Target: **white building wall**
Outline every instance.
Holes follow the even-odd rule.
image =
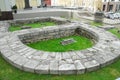
[[[17,3],[16,2],[15,0],[8,0],[10,1],[10,5],[13,6]]]
[[[56,0],[51,0],[51,6],[59,6],[58,3],[60,1]]]
[[[41,4],[41,0],[37,0],[38,6],[42,5]]]
[[[113,0],[105,0],[107,1],[103,0],[101,1],[104,2],[111,2]],[[120,0],[115,0],[113,1],[118,2]]]
[[[10,11],[11,9],[10,1],[8,0],[0,0],[0,7],[1,11]]]

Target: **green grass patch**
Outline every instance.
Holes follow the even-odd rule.
[[[116,28],[112,29],[110,29],[109,32],[113,33],[115,35],[119,38],[120,38],[120,33],[118,33],[118,29]]]
[[[110,65],[106,67],[93,72],[91,72],[84,74],[80,75],[82,74],[76,75],[59,75],[61,76],[57,75],[44,75],[32,73],[22,71],[12,66],[7,62],[0,56],[0,65],[1,63],[0,70],[0,80],[114,80],[119,77],[120,77],[120,60],[117,61],[117,62]]]
[[[29,26],[33,28],[38,28],[48,26],[53,26],[57,24],[54,22],[39,22],[35,23],[26,24],[19,26],[15,26],[13,25],[9,27],[9,31],[12,31],[21,30],[21,27],[24,26]]]
[[[56,52],[62,52],[74,50],[80,50],[88,48],[92,46],[93,44],[91,40],[82,36],[69,36],[71,37],[66,37],[62,38],[54,39],[44,41],[40,41],[28,44],[28,46],[38,50],[41,50],[53,52],[53,51]],[[74,38],[72,39],[76,40],[76,42],[66,45],[63,46],[60,42],[65,39],[69,39],[67,38]]]
[[[89,24],[96,27],[103,26],[103,23],[99,22],[95,22],[93,21]]]

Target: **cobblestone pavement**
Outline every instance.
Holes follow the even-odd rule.
[[[20,30],[22,31],[8,32],[8,29],[9,25],[7,22],[3,21],[1,21],[0,24],[0,52],[4,59],[14,66],[22,70],[35,73],[44,74],[81,74],[87,72],[93,71],[100,68],[112,63],[120,57],[120,51],[119,53],[120,45],[120,41],[115,36],[108,32],[103,29],[102,29],[95,27],[94,28],[87,24],[82,23],[78,22],[74,22],[66,25],[61,25],[57,26],[40,28],[32,29]],[[92,48],[87,48],[89,49],[79,51],[61,52],[53,52],[39,51],[26,46],[26,45],[23,44],[20,39],[19,36],[21,35],[25,36],[22,38],[26,38],[26,34],[28,36],[39,35],[44,35],[41,33],[47,33],[45,34],[51,33],[53,34],[62,30],[63,31],[67,34],[67,31],[65,31],[69,29],[74,30],[79,29],[83,31],[81,32],[87,31],[85,32],[89,33],[94,36],[94,37],[97,42]],[[35,34],[38,33],[40,34]]]

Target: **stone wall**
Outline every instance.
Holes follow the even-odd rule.
[[[68,29],[64,28],[60,28],[56,27],[58,28],[54,27],[51,27],[51,30],[50,28],[45,30],[46,29],[39,29],[39,31],[32,31],[32,33],[26,33],[22,35],[19,36],[20,40],[24,43],[29,43],[33,42],[46,40],[51,39],[63,37],[73,35],[75,34],[75,28],[66,28]]]
[[[62,24],[69,23],[69,20],[63,18],[57,17],[38,17],[36,18],[31,18],[21,19],[10,21],[9,22],[11,25],[18,26],[25,24],[33,23],[40,22],[54,22],[58,25]]]
[[[102,29],[95,27],[94,28],[89,25],[82,23],[73,23],[65,25],[54,26],[41,28],[32,29],[20,30],[21,31],[8,32],[6,27],[8,27],[8,23],[1,21],[3,22],[0,22],[0,53],[5,60],[15,67],[20,69],[21,70],[25,71],[30,72],[41,74],[55,74],[59,75],[64,74],[82,74],[87,72],[94,71],[101,68],[106,66],[114,62],[118,59],[120,58],[120,40],[110,33]],[[60,32],[61,29],[64,31],[60,33],[67,33],[66,28],[70,32],[72,28],[74,31],[78,31],[76,29],[80,30],[80,32],[76,32],[82,35],[84,31],[88,34],[86,35],[90,35],[89,32],[97,38],[98,38],[98,42],[93,47],[83,50],[64,52],[49,52],[38,50],[33,49],[27,46],[22,43],[19,38],[24,39],[23,38],[25,34],[32,35],[32,36],[35,35],[36,37],[40,35],[41,34],[37,35],[37,32],[42,33],[48,30],[50,34],[51,33],[50,31],[54,31],[57,30],[56,32]],[[19,37],[21,36],[23,36],[23,37]]]
[[[30,28],[28,32],[24,33],[21,35],[19,35],[20,40],[24,43],[30,43],[38,41],[42,41],[51,39],[64,37],[74,35],[79,35],[84,36],[94,41],[95,42],[97,42],[98,37],[97,36],[96,37],[94,33],[90,32],[88,31],[90,30],[86,30],[83,28],[77,28],[77,26],[73,25],[69,24],[71,25],[63,26],[56,26],[52,27],[54,26],[48,28],[44,28],[35,30],[32,29],[32,31]]]
[[[44,27],[40,29],[41,28],[31,29],[23,30],[23,32],[21,31],[22,32],[21,35],[19,35],[20,40],[24,43],[30,43],[38,41],[42,41],[51,39],[65,37],[73,35],[78,35],[85,36],[85,37],[90,39],[94,41],[96,43],[98,40],[99,39],[95,36],[98,36],[88,30],[86,30],[86,29],[75,25],[74,22],[70,23],[71,21],[68,20],[63,18],[57,17],[43,17],[39,18],[35,18],[23,19],[11,21],[9,21],[10,24],[16,26],[14,25],[18,26],[17,25],[19,26],[25,24],[33,23],[38,22],[47,22],[49,21],[54,22],[59,25],[48,27]]]

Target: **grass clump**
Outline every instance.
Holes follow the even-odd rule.
[[[47,26],[53,26],[57,24],[54,22],[35,22],[37,23],[24,24],[20,26],[15,26],[13,25],[9,27],[9,31],[13,32],[11,31],[21,30],[21,27],[24,26],[29,26],[33,28],[39,28]]]
[[[120,33],[118,33],[118,29],[116,28],[112,29],[110,29],[109,32],[113,33],[115,35],[119,38],[120,38]]]
[[[88,48],[92,46],[93,44],[91,40],[82,36],[71,36],[69,37],[61,38],[48,40],[44,41],[40,41],[28,44],[28,46],[38,50],[41,50],[53,52],[62,52],[74,50],[80,50]],[[62,40],[67,39],[69,38],[74,38],[72,39],[76,40],[76,42],[71,44],[65,45],[64,46],[61,44],[60,43]]]
[[[89,24],[96,27],[103,26],[103,23],[99,22],[97,22],[93,21]]]

